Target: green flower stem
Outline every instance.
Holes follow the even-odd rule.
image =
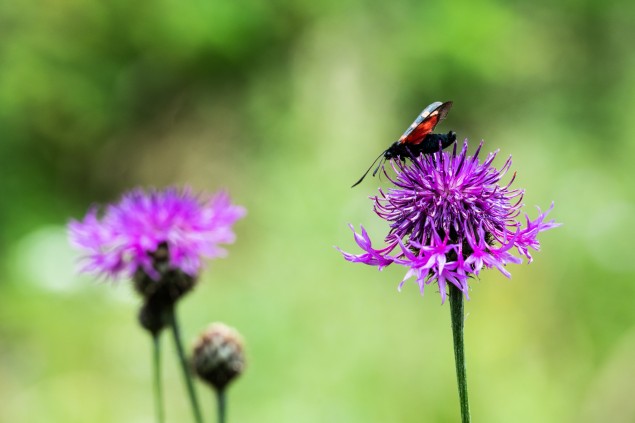
[[[160,334],[157,333],[152,334],[153,342],[153,351],[154,391],[155,397],[156,417],[158,423],[164,423],[165,420],[164,415],[164,411],[163,394],[161,372],[161,353]]]
[[[449,283],[449,293],[451,313],[451,323],[453,335],[453,339],[455,360],[461,412],[461,423],[470,423],[470,416],[466,372],[464,345],[464,300],[463,293],[453,284]]]
[[[172,330],[173,336],[182,370],[190,401],[196,423],[203,423],[203,420],[189,367],[187,359],[182,345],[180,332],[174,308],[170,307],[167,311],[167,318]]]
[[[216,389],[217,404],[218,416],[218,423],[225,423],[226,419],[226,398],[225,389]]]

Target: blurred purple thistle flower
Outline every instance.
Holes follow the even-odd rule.
[[[99,274],[110,278],[133,277],[139,269],[153,279],[158,280],[160,276],[155,267],[158,254],[167,254],[166,260],[170,269],[178,270],[192,277],[196,277],[202,265],[201,258],[211,259],[224,256],[227,252],[218,245],[235,241],[232,225],[246,214],[245,208],[231,204],[229,195],[225,192],[220,192],[210,198],[202,198],[194,195],[189,188],[168,188],[161,191],[136,189],[124,194],[119,203],[107,206],[102,217],[98,217],[98,207],[92,207],[82,221],[71,220],[68,227],[71,244],[83,252],[81,271]]]
[[[517,220],[522,206],[523,190],[510,188],[515,176],[505,185],[498,184],[511,166],[511,155],[500,170],[491,166],[497,152],[490,153],[481,164],[478,159],[482,141],[473,156],[467,156],[467,139],[458,155],[456,145],[453,151],[418,156],[409,165],[399,160],[390,160],[396,174],[394,178],[385,175],[395,186],[386,192],[379,190],[379,196],[372,197],[376,214],[390,223],[390,229],[385,239],[386,247],[374,250],[366,230],[361,226],[361,234],[356,233],[352,225],[356,243],[364,250],[364,254],[355,255],[340,250],[346,260],[376,266],[381,270],[394,262],[409,269],[399,287],[400,290],[407,279],[414,277],[423,294],[425,285],[437,283],[443,303],[446,297],[446,285],[451,282],[467,296],[469,276],[478,275],[483,268],[496,268],[508,278],[512,275],[505,269],[506,263],[521,263],[522,259],[512,254],[514,247],[518,254],[532,261],[529,249],[539,250],[538,233],[560,225],[553,221],[543,222],[554,205],[532,221],[527,215],[524,228]]]

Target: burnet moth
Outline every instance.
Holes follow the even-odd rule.
[[[432,132],[438,123],[446,117],[452,105],[452,101],[435,102],[426,107],[399,139],[377,157],[365,173],[352,187],[357,186],[366,176],[378,160],[381,160],[371,175],[375,176],[385,161],[389,159],[396,158],[403,160],[407,158],[413,158],[421,154],[430,154],[436,152],[449,146],[456,140],[456,136],[455,132],[451,131],[446,134],[436,134]]]

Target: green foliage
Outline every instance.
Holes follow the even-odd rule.
[[[150,339],[134,326],[137,302],[128,286],[113,287],[70,276],[74,264],[62,233],[69,217],[80,218],[92,202],[108,202],[130,187],[188,184],[202,191],[228,187],[237,203],[246,205],[250,215],[237,226],[238,240],[227,259],[211,266],[200,286],[182,305],[184,333],[190,339],[212,320],[224,320],[245,334],[249,363],[244,377],[229,390],[229,422],[455,422],[458,412],[448,307],[439,307],[437,295],[420,296],[412,284],[396,294],[402,271],[390,268],[381,273],[344,262],[332,246],[354,249],[347,223],[367,222],[370,233],[383,233],[366,197],[388,182],[370,178],[354,190],[348,188],[381,150],[395,140],[423,107],[435,100],[454,100],[455,106],[441,127],[476,142],[485,138],[485,149],[513,155],[518,187],[527,187],[526,204],[546,207],[555,199],[554,218],[565,225],[543,236],[543,250],[531,265],[515,266],[511,283],[491,272],[475,283],[466,310],[466,353],[473,421],[496,422],[635,421],[628,395],[633,372],[614,370],[635,353],[635,267],[630,251],[635,225],[632,160],[634,154],[635,65],[633,3],[622,1],[503,3],[489,0],[452,2],[321,2],[200,0],[139,2],[62,0],[54,3],[6,2],[0,4],[0,229],[0,269],[0,421],[48,423],[152,421]],[[167,422],[190,417],[177,367],[166,359]],[[204,412],[212,417],[213,396],[209,393]]]

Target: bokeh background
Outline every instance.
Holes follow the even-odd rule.
[[[468,377],[474,422],[635,422],[635,260],[632,247],[635,223],[635,118],[635,3],[624,0],[403,2],[211,0],[99,1],[0,2],[0,395],[0,422],[153,422],[149,337],[136,326],[137,300],[128,283],[104,284],[75,274],[76,254],[69,248],[64,227],[70,218],[81,218],[90,204],[111,202],[134,186],[189,185],[204,192],[225,188],[250,212],[236,227],[238,238],[226,259],[210,263],[197,290],[184,300],[179,308],[188,344],[209,322],[220,320],[238,328],[247,340],[249,369],[230,391],[230,422],[457,422],[459,416],[447,303],[443,307],[433,287],[422,298],[413,282],[397,293],[404,270],[390,267],[384,271],[345,262],[332,246],[357,251],[347,223],[364,224],[375,240],[384,236],[387,227],[372,213],[368,197],[388,183],[372,177],[353,190],[349,188],[381,150],[394,141],[428,103],[452,99],[455,107],[439,128],[470,139],[472,149],[483,138],[487,152],[499,149],[498,166],[511,153],[530,216],[556,202],[551,216],[564,226],[543,234],[535,262],[512,267],[511,282],[492,270],[473,283],[466,324]],[[191,415],[168,337],[164,341],[168,421],[190,421]],[[208,422],[214,417],[213,395],[198,385]]]

